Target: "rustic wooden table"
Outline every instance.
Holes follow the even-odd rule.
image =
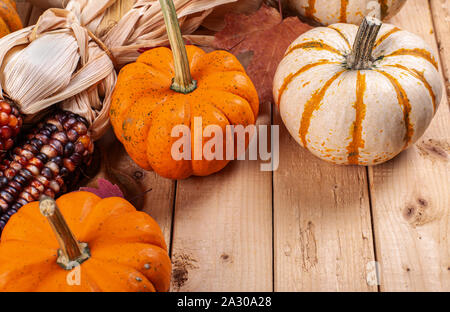
[[[193,178],[183,181],[174,182],[157,177],[154,173],[143,172],[130,161],[122,150],[105,162],[112,172],[122,171],[119,176],[138,194],[152,188],[151,192],[140,196],[141,204],[163,227],[173,261],[172,291],[450,291],[450,117],[448,97],[445,95],[435,119],[423,138],[414,146],[390,162],[376,167],[345,167],[330,165],[315,158],[296,144],[282,125],[280,129],[280,168],[275,172],[260,172],[258,162],[234,162],[221,173],[205,178]],[[450,94],[450,0],[409,0],[400,13],[389,22],[422,36],[439,53],[442,72],[445,78],[447,94]],[[23,1],[18,1],[18,8],[26,26],[34,24],[42,11]],[[270,124],[273,116],[274,124],[281,124],[279,116],[269,103],[263,103],[259,124]],[[375,260],[379,268],[378,284],[375,272]]]

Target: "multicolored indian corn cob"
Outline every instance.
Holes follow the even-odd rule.
[[[30,202],[38,200],[44,194],[53,198],[64,192],[67,187],[79,173],[79,169],[90,164],[94,148],[94,144],[89,134],[87,121],[83,118],[70,112],[59,111],[52,114],[39,124],[10,152],[6,156],[0,163],[0,234],[8,221],[20,208]]]

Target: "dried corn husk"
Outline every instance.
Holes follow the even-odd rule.
[[[132,8],[116,23],[111,24],[109,20],[108,9],[121,0],[70,0],[64,9],[53,8],[44,12],[35,26],[29,27],[0,39],[0,85],[1,95],[15,102],[23,114],[32,117],[57,104],[63,109],[76,113],[84,117],[90,122],[92,135],[96,139],[102,136],[109,126],[109,108],[112,94],[117,77],[114,65],[119,68],[125,64],[133,61],[139,56],[141,49],[168,44],[163,17],[158,0],[137,0]],[[185,35],[195,31],[214,7],[236,0],[174,0],[181,27]]]

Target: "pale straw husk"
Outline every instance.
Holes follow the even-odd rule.
[[[35,26],[31,26],[0,39],[0,87],[1,95],[13,101],[24,115],[30,119],[55,106],[78,114],[86,118],[91,125],[91,132],[94,139],[100,138],[109,127],[109,110],[112,94],[117,77],[116,70],[137,58],[143,50],[155,47],[168,45],[168,41],[163,18],[158,0],[136,0],[130,11],[121,13],[123,17],[117,22],[111,19],[111,7],[121,7],[120,0],[71,0],[64,3],[65,9],[52,8],[44,12]],[[195,31],[216,6],[236,1],[234,0],[174,0],[183,34],[189,34]]]

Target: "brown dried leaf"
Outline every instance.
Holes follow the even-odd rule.
[[[248,74],[254,83],[259,94],[261,103],[272,101],[272,92],[273,78],[278,65],[290,43],[303,33],[311,29],[313,27],[303,23],[296,17],[290,17],[283,20],[281,15],[276,9],[263,5],[258,11],[250,15],[238,14],[230,14],[226,16],[226,27],[220,32],[216,34],[214,42],[215,48],[228,50],[239,58],[243,63],[246,68]]]

